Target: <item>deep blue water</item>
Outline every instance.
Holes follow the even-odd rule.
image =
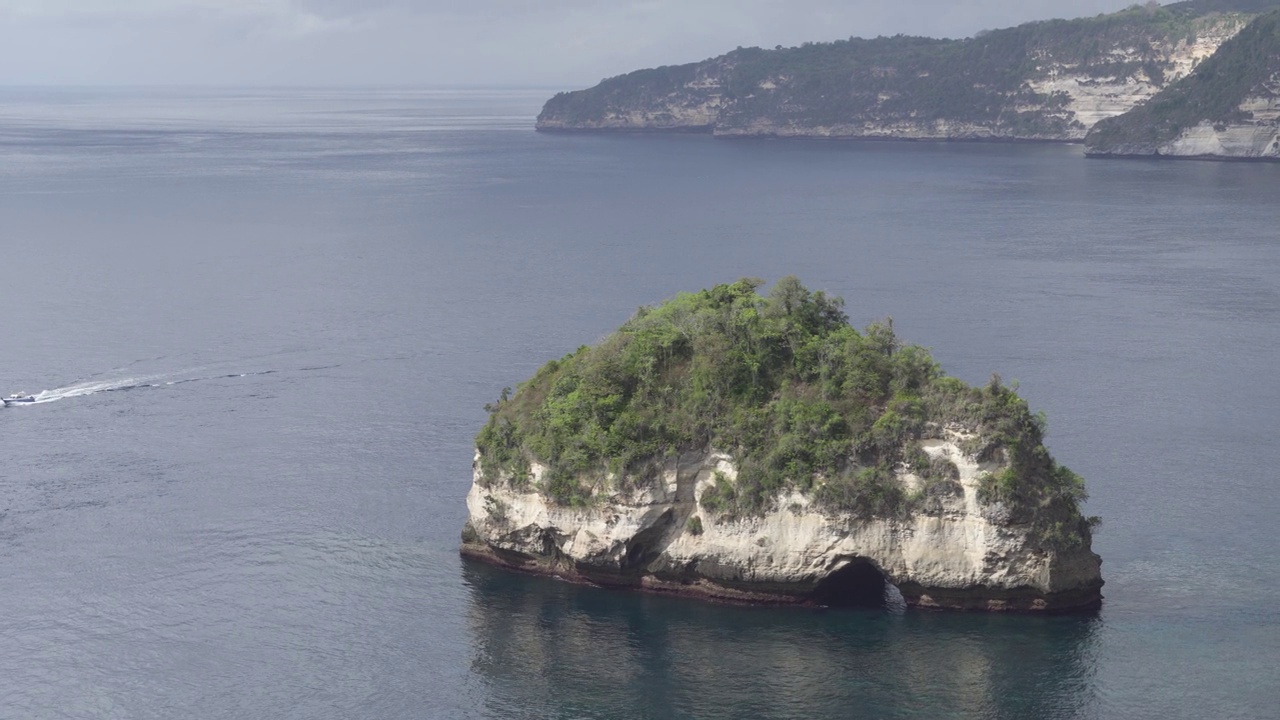
[[[37,406],[0,410],[0,717],[487,718],[1261,718],[1280,714],[1280,495],[1276,435],[1280,425],[1280,165],[1086,161],[1075,146],[727,141],[703,137],[548,136],[530,130],[544,92],[114,91],[0,89],[0,393],[46,391]],[[601,338],[642,304],[743,276],[792,275],[844,298],[857,325],[891,316],[901,337],[928,346],[949,373],[976,384],[997,371],[1049,417],[1051,450],[1089,481],[1088,513],[1101,515],[1106,604],[1097,619],[751,609],[601,591],[464,564],[455,554],[482,406],[549,359]]]

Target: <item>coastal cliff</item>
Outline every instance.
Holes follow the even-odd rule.
[[[1258,17],[1188,76],[1128,113],[1099,123],[1086,138],[1086,155],[1097,157],[1135,157],[1148,156],[1227,159],[1280,160],[1280,10]]]
[[[1044,421],[997,378],[979,389],[943,375],[924,349],[899,343],[889,324],[877,324],[860,333],[848,325],[840,300],[808,291],[793,278],[783,278],[765,298],[755,294],[759,281],[745,280],[677,298],[640,312],[601,344],[548,364],[513,394],[505,392],[479,435],[462,554],[507,567],[605,586],[632,588],[738,602],[829,605],[876,604],[891,583],[909,606],[990,611],[1075,611],[1096,609],[1101,601],[1100,559],[1090,549],[1094,519],[1080,515],[1084,481],[1051,458],[1042,443]]]
[[[1126,112],[1188,74],[1264,9],[1276,7],[1275,0],[1197,0],[1163,7],[1143,6],[1093,18],[1036,22],[955,41],[901,36],[806,44],[793,48],[743,48],[699,63],[642,70],[608,79],[589,89],[558,94],[546,103],[536,123],[542,131],[664,132],[708,132],[727,137],[757,136],[971,140],[1023,140],[1077,142],[1099,121]]]

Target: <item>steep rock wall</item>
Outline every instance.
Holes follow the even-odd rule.
[[[660,482],[643,490],[599,491],[588,508],[557,506],[536,490],[546,469],[534,464],[530,483],[514,488],[509,481],[485,482],[477,459],[475,479],[467,499],[469,519],[463,534],[462,554],[512,568],[606,586],[630,587],[731,601],[786,604],[838,602],[830,583],[859,569],[873,584],[878,577],[896,586],[909,606],[994,611],[1076,611],[1096,608],[1101,601],[1100,559],[1085,545],[1066,550],[1047,550],[1031,536],[1030,527],[1009,524],[1000,507],[979,503],[978,486],[982,474],[1001,470],[995,462],[982,463],[960,450],[964,432],[950,428],[944,438],[925,442],[928,455],[950,459],[958,468],[960,492],[937,499],[931,510],[900,518],[863,518],[825,513],[804,493],[793,491],[778,498],[772,509],[753,517],[724,516],[704,504],[704,497],[720,476],[732,480],[737,472],[732,456],[714,451],[690,452],[666,462]],[[921,482],[909,467],[899,467],[898,478],[909,489]],[[617,486],[616,478],[597,483],[600,488]]]
[[[1253,122],[1216,126],[1212,123],[1204,122],[1183,132],[1174,140],[1155,149],[1155,154],[1176,157],[1243,159],[1261,159],[1280,160],[1280,124],[1275,122],[1275,113],[1270,121],[1265,123]],[[1273,113],[1280,108],[1272,103]]]
[[[1153,77],[1144,69],[1139,69],[1131,74],[1094,76],[1088,64],[1048,62],[1028,84],[1035,92],[1050,96],[1062,92],[1070,99],[1061,110],[1072,121],[1069,140],[1083,140],[1088,130],[1101,120],[1122,114],[1153,97],[1170,84],[1185,77],[1246,25],[1246,18],[1239,15],[1203,20],[1198,34],[1189,38],[1180,38],[1173,42],[1159,41],[1151,43],[1146,53],[1139,54],[1134,47],[1112,48],[1108,54],[1108,61],[1118,66],[1140,62],[1144,54],[1157,60],[1151,67],[1163,68],[1158,77]]]
[[[1122,115],[1099,123],[1086,138],[1086,153],[1091,156],[1150,156],[1223,159],[1280,160],[1280,11],[1258,17],[1192,73],[1143,104]]]

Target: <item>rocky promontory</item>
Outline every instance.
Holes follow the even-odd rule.
[[[643,309],[606,340],[546,365],[513,393],[504,391],[479,435],[462,554],[506,567],[600,585],[753,603],[847,605],[882,603],[888,583],[910,606],[969,610],[1066,612],[1095,610],[1101,602],[1100,558],[1090,550],[1094,519],[1082,516],[1083,480],[1050,457],[1042,442],[1045,421],[997,377],[978,388],[946,376],[923,348],[900,343],[888,322],[857,331],[847,323],[842,302],[785,277],[763,298],[754,279],[723,285]]]
[[[1260,12],[1277,7],[1277,0],[1193,0],[1162,7],[1150,4],[1091,18],[1035,22],[955,40],[900,36],[806,44],[790,48],[743,48],[702,62],[643,70],[610,78],[589,89],[561,93],[548,100],[536,122],[541,131],[662,132],[709,132],[719,136],[753,136],[1079,142],[1096,122],[1126,112],[1187,75]]]
[[[1188,76],[1128,113],[1098,123],[1086,138],[1086,154],[1096,157],[1171,157],[1227,159],[1280,160],[1280,10],[1258,17]]]

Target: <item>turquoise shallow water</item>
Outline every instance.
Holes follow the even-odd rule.
[[[0,714],[21,717],[714,718],[718,717],[1271,718],[1280,690],[1278,479],[1271,446],[1280,415],[1280,247],[1275,212],[1280,166],[1085,160],[1073,146],[723,141],[705,137],[546,136],[530,130],[544,91],[94,91],[0,90],[0,238],[8,269],[0,291],[2,392],[45,391],[36,407],[0,411],[5,464],[0,467]],[[891,316],[901,337],[928,346],[949,373],[976,383],[997,371],[1049,417],[1051,450],[1090,482],[1089,514],[1101,514],[1106,604],[1097,619],[996,617],[908,612],[751,609],[607,592],[465,564],[456,555],[474,436],[486,403],[548,359],[600,338],[642,304],[749,274],[771,279],[790,273],[845,299],[856,324]]]

